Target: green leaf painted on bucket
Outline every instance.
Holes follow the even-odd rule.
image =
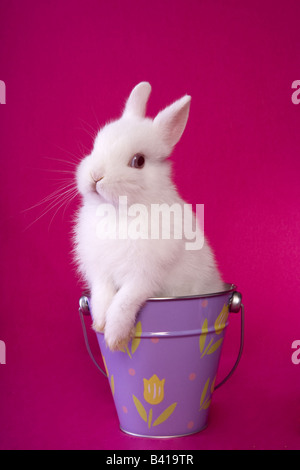
[[[203,324],[199,340],[200,350],[201,354],[203,352],[205,345],[207,333],[208,323],[206,318]]]
[[[147,413],[143,405],[142,404],[138,399],[138,398],[133,395],[132,395],[134,403],[139,414],[144,421],[147,422]]]
[[[141,322],[138,322],[136,326],[135,332],[135,336],[132,341],[131,348],[131,353],[134,354],[140,343],[140,337],[142,333],[142,326]]]
[[[203,353],[202,352],[201,358],[206,354],[210,347],[213,342],[213,338],[212,338],[206,347],[206,348]]]
[[[200,408],[201,408],[203,403],[204,403],[205,398],[209,384],[210,379],[209,377],[205,384],[204,388],[201,395],[200,404]]]
[[[209,407],[211,403],[211,400],[215,385],[216,377],[217,376],[215,376],[211,383],[210,387],[209,386],[210,378],[208,378],[207,382],[206,382],[201,396],[200,405],[200,410],[207,410]],[[210,395],[206,396],[207,394],[208,388],[210,388],[210,393],[211,391]]]
[[[152,416],[153,414],[152,407],[149,412],[148,423],[148,428],[150,429],[152,422]]]
[[[174,411],[176,407],[177,403],[176,402],[171,405],[165,410],[161,414],[158,418],[154,421],[153,426],[159,425],[160,424],[169,418]]]
[[[229,306],[225,304],[224,305],[221,312],[217,318],[214,325],[216,334],[221,334],[223,330],[226,326],[227,318],[228,320]]]
[[[114,397],[115,389],[114,376],[112,375],[110,380],[111,382],[111,390]]]
[[[208,350],[207,354],[209,355],[213,353],[220,347],[223,340],[223,338],[222,338],[219,340],[211,346],[212,347]]]
[[[109,377],[109,373],[107,367],[105,358],[102,354],[102,358],[105,369],[107,376],[108,377]]]
[[[203,409],[205,410],[208,409],[211,403],[211,399],[208,399],[204,404],[202,408]]]
[[[126,344],[125,349],[127,353],[131,360],[132,357],[128,348],[128,344],[127,346]]]
[[[211,395],[213,393],[215,385],[216,377],[216,375],[212,382],[210,389],[211,391]]]

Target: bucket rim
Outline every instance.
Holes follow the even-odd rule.
[[[177,300],[192,299],[203,298],[219,296],[230,293],[236,291],[237,287],[235,284],[225,283],[224,284],[224,290],[218,292],[202,294],[189,295],[181,296],[151,297],[147,299],[147,303],[149,300],[150,302],[155,301],[162,301]]]

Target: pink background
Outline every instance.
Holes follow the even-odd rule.
[[[292,342],[300,338],[299,306],[300,290],[299,247],[300,106],[292,103],[292,82],[300,78],[300,1],[202,1],[197,0],[105,1],[32,1],[0,0],[0,79],[7,83],[6,105],[0,106],[1,163],[1,291],[0,340],[6,341],[7,365],[0,365],[0,449],[74,448],[118,449],[300,449],[300,367],[291,363]],[[148,111],[152,117],[163,107],[186,93],[193,95],[190,118],[185,132],[173,155],[175,180],[181,194],[189,202],[205,204],[205,231],[215,250],[219,265],[226,281],[236,283],[243,296],[246,312],[245,350],[240,366],[230,381],[214,394],[208,429],[199,434],[183,438],[156,441],[130,437],[120,432],[108,383],[95,369],[86,352],[77,311],[81,288],[72,263],[70,233],[78,199],[54,216],[54,209],[31,225],[46,209],[46,204],[24,212],[58,187],[70,164],[92,148],[91,132],[108,119],[118,116],[131,88],[141,80],[149,80],[153,89]],[[232,314],[219,371],[219,380],[229,371],[237,354],[239,338],[239,317]],[[101,362],[94,334],[90,331],[91,348]]]

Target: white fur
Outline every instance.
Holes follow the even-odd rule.
[[[96,331],[104,331],[107,344],[113,350],[122,348],[132,335],[137,312],[149,297],[160,296],[184,296],[222,291],[223,283],[215,263],[213,254],[206,240],[202,249],[197,251],[190,251],[185,248],[185,239],[114,239],[101,239],[96,235],[99,222],[96,212],[100,204],[111,203],[118,207],[119,196],[127,196],[128,205],[136,203],[143,204],[150,210],[150,204],[184,204],[171,180],[171,167],[167,158],[183,133],[188,117],[191,98],[186,95],[163,110],[153,120],[145,117],[146,104],[152,88],[148,82],[142,82],[133,89],[127,101],[121,118],[104,126],[96,138],[92,153],[83,160],[78,167],[77,176],[77,185],[82,198],[82,206],[79,211],[75,228],[75,251],[79,269],[91,291],[91,302],[94,322],[93,326]],[[141,169],[129,167],[129,162],[136,153],[145,154],[145,166]],[[121,220],[120,225],[129,221]]]

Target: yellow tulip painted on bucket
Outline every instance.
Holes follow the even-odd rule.
[[[144,383],[144,398],[146,402],[153,405],[158,404],[163,400],[164,396],[164,387],[165,379],[160,380],[157,376],[158,375],[153,375],[149,380],[145,379],[143,379]]]
[[[144,388],[144,399],[148,404],[152,405],[156,405],[162,402],[164,398],[164,389],[165,379],[160,380],[155,373],[149,380],[143,378]],[[162,423],[168,419],[172,415],[177,405],[177,401],[169,406],[153,421],[153,410],[151,407],[148,413],[145,408],[138,398],[134,395],[132,396],[136,409],[140,416],[147,424],[149,429]]]

